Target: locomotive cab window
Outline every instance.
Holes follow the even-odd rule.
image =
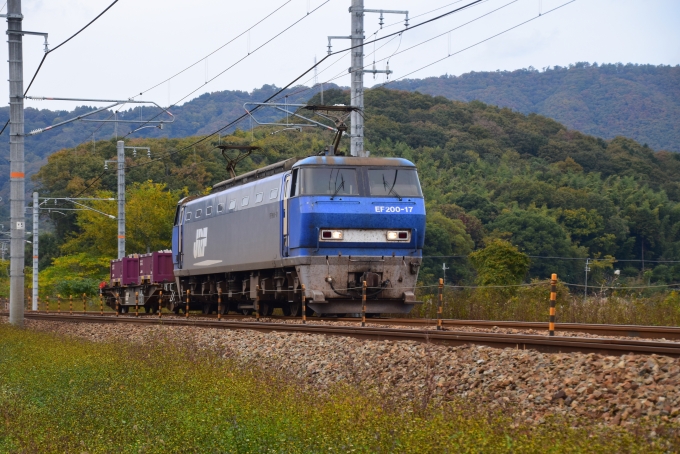
[[[263,193],[261,192],[259,193],[257,193],[256,196],[255,203],[259,203],[262,202],[263,198]]]
[[[202,209],[197,209],[196,211],[195,218],[200,218],[202,213]]]
[[[186,221],[192,220],[191,219],[191,212],[187,212],[186,215]]]
[[[248,205],[249,201],[249,196],[246,196],[242,198],[242,201],[241,206],[243,207]]]
[[[235,209],[236,204],[236,200],[231,200],[229,205],[229,209],[230,211]]]
[[[270,190],[270,200],[276,199],[278,196],[278,189],[275,188],[275,189]]]
[[[218,204],[217,209],[217,213],[220,213],[224,211],[224,205],[225,204],[222,203]]]
[[[368,169],[368,179],[370,195],[375,196],[386,196],[399,198],[406,197],[422,197],[422,193],[418,179],[416,170],[410,169],[387,168],[385,169]]]
[[[301,189],[300,193],[305,194],[338,196],[347,195],[358,195],[359,192],[357,182],[356,170],[349,168],[326,167],[324,168],[306,168],[302,169],[302,179],[300,187]]]
[[[211,215],[212,213],[212,206],[208,206],[206,209],[206,216]]]

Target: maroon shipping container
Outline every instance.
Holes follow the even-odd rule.
[[[153,284],[167,282],[172,282],[174,279],[172,255],[172,252],[168,251],[157,251],[149,254],[143,254],[139,256],[139,273],[140,283],[144,281]]]
[[[125,257],[117,260],[112,260],[111,263],[110,273],[111,279],[110,285],[113,286],[117,285],[121,286],[136,285],[138,284],[139,272],[139,257]]]

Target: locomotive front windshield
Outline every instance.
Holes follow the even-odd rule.
[[[359,193],[357,181],[356,169],[348,168],[327,167],[325,168],[306,168],[302,169],[301,193],[304,194],[339,196],[337,195],[356,195]]]
[[[371,196],[415,197],[422,197],[422,192],[419,183],[416,170],[408,169],[387,168],[383,169],[368,169],[368,178],[369,188]]]

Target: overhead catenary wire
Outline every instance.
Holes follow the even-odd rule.
[[[193,94],[204,87],[207,84],[211,82],[230,70],[268,44],[292,28],[306,18],[330,2],[330,0],[327,0],[315,8],[304,16],[294,22],[256,48],[249,52],[244,56],[208,80],[203,84],[176,101],[170,106],[166,109],[173,107]],[[162,112],[142,123],[142,126],[146,125],[150,121],[162,114]],[[124,138],[130,135],[132,131],[122,137]],[[213,135],[222,130],[220,130],[210,135]]]
[[[147,89],[142,91],[133,97],[134,98],[159,86],[175,78],[198,64],[206,60],[213,55],[239,38],[243,36],[287,5],[293,0],[289,0],[265,16],[253,25],[227,42],[208,54],[204,57],[164,80]],[[206,81],[204,85],[209,82],[206,76]]]
[[[397,32],[366,42],[361,45],[353,46],[337,51],[330,53],[302,73],[282,88],[261,103],[266,103],[275,98],[301,79],[307,74],[330,57],[345,52],[379,41],[410,31],[427,24],[464,10],[486,0],[475,0],[468,4],[415,25],[408,28],[408,29]],[[125,167],[128,169],[146,165],[162,160],[171,155],[179,153],[207,140],[211,137],[236,124],[257,110],[262,106],[258,105],[248,113],[243,114],[227,124],[209,134],[178,150],[173,151],[146,162]]]
[[[240,34],[230,40],[201,59],[190,65],[166,79],[130,98],[133,99],[141,95],[145,92],[149,91],[173,79],[203,61],[207,61],[208,58],[237,39],[247,33],[277,12],[293,0],[288,0],[277,8],[265,16],[253,25]],[[82,190],[77,194],[80,195],[89,189],[109,171],[105,170],[97,176]],[[196,91],[195,90],[171,106],[168,106],[168,109],[187,97]],[[100,130],[105,124],[103,123],[94,130],[93,134]],[[117,108],[115,112],[117,112],[125,106],[122,105]],[[80,143],[76,148],[90,140],[88,139]],[[105,119],[109,119],[116,114],[112,113]],[[204,85],[213,80],[215,78],[205,81]],[[127,133],[123,138],[127,137],[131,133]],[[149,121],[141,123],[144,125]],[[323,4],[328,3],[328,0]],[[200,86],[197,90],[201,88]]]
[[[120,0],[114,0],[110,5],[92,20],[74,34],[49,51],[45,52],[29,84],[24,93],[24,96],[26,96],[37,76],[41,69],[44,62],[49,54],[53,52],[68,42],[79,34],[87,28],[97,20]],[[4,126],[0,132],[1,136],[9,123],[8,119]],[[5,7],[3,6],[0,10]]]
[[[389,84],[405,78],[413,74],[458,54],[477,46],[485,42],[502,35],[519,27],[533,21],[570,4],[575,2],[577,0],[571,0],[567,2],[543,13],[511,27],[471,45],[437,60],[425,65],[402,76],[386,82],[380,85],[381,88]]]
[[[96,21],[115,5],[119,0],[114,0],[111,4],[93,19],[87,24],[75,33],[55,47],[46,52],[45,53],[40,63],[29,84],[24,93],[24,96],[26,96],[39,72],[48,55],[55,51],[67,43],[78,35],[86,29]]]

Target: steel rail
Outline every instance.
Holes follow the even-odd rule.
[[[94,315],[49,314],[30,312],[25,315],[28,319],[56,321],[98,323],[125,323],[145,325],[183,326],[238,330],[253,330],[263,332],[288,332],[349,337],[374,340],[411,341],[457,346],[474,344],[498,348],[529,349],[547,353],[566,353],[570,352],[595,353],[610,355],[635,354],[653,354],[680,357],[680,343],[647,341],[623,339],[566,337],[552,337],[536,335],[450,331],[365,327],[353,327],[333,325],[295,324],[245,321],[166,318],[123,316],[118,317]]]
[[[636,338],[651,339],[680,340],[680,327],[670,326],[629,325],[593,324],[573,323],[555,323],[556,332],[584,333],[603,336],[631,337]],[[476,327],[488,329],[496,327],[507,329],[549,330],[547,322],[499,321],[473,320],[443,319],[443,327]],[[411,326],[436,327],[436,319],[386,318],[371,318],[366,321],[373,324]],[[312,317],[308,321],[347,322],[361,323],[361,319],[352,317]],[[238,314],[222,315],[222,319],[239,320],[248,320],[254,317]],[[275,320],[298,320],[300,317],[280,316],[266,316]],[[216,318],[216,315],[195,314],[199,317],[210,318]],[[150,317],[158,314],[140,313],[140,316]],[[103,313],[110,316],[115,315],[115,312],[107,311]],[[99,311],[88,311],[87,314],[99,314]],[[0,312],[0,316],[6,316],[7,312]],[[166,314],[163,316],[171,316],[175,314]],[[82,310],[77,313],[82,314]]]

